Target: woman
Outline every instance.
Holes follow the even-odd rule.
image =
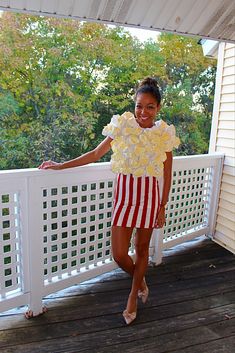
[[[163,227],[165,220],[165,207],[167,202],[171,184],[172,164],[172,148],[178,146],[179,140],[175,135],[174,125],[169,126],[161,120],[154,122],[160,107],[161,97],[156,79],[146,78],[139,85],[135,94],[135,114],[127,112],[120,116],[114,116],[111,121],[103,130],[103,135],[107,137],[93,150],[74,159],[63,163],[48,161],[42,163],[39,169],[62,169],[76,167],[97,161],[112,148],[113,152],[111,159],[111,165],[113,172],[117,173],[117,178],[112,219],[112,248],[113,258],[121,268],[132,276],[132,286],[123,315],[125,321],[128,325],[136,318],[138,297],[145,303],[148,297],[149,291],[145,279],[148,262],[148,255],[149,245],[153,229]],[[135,264],[128,254],[130,240],[134,229],[136,229],[135,238]],[[163,191],[160,199],[158,180],[163,175]]]

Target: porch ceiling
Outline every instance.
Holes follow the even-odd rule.
[[[223,41],[235,42],[235,11],[234,0],[49,0],[0,0],[0,10],[16,11],[40,15],[74,18],[74,19],[99,22],[150,29],[158,31],[167,31],[185,35],[196,35],[204,38],[208,38]]]

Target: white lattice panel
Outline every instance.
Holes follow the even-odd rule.
[[[42,297],[48,294],[96,276],[112,269],[116,266],[111,257],[111,239],[110,228],[115,176],[110,170],[109,164],[101,163],[66,171],[45,171],[33,170],[0,172],[0,311],[4,311],[17,306],[28,304],[35,315],[42,313]],[[152,241],[151,255],[155,263],[161,263],[162,250],[181,243],[202,234],[213,234],[221,174],[223,159],[221,155],[206,155],[174,158],[172,188],[168,203],[165,233],[161,230],[156,231]],[[133,240],[130,249],[130,254],[134,254]]]
[[[203,168],[176,170],[173,173],[172,187],[167,208],[166,217],[166,225],[164,231],[164,240],[169,241],[173,239],[185,236],[190,232],[194,232],[208,225],[209,208],[210,194],[212,185],[213,167],[201,167]]]
[[[76,274],[84,269],[88,269],[111,260],[111,234],[110,229],[114,182],[113,180],[101,180],[101,181],[81,183],[56,187],[42,188],[43,206],[43,230],[44,252],[44,276],[45,284]]]
[[[0,263],[0,276],[1,280],[0,285],[0,299],[8,297],[22,290],[22,260],[21,247],[21,220],[20,213],[21,215],[20,200],[20,192],[0,192]]]

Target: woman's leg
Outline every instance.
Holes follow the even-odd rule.
[[[138,291],[142,286],[143,289],[143,281],[147,268],[148,264],[149,250],[149,245],[153,229],[138,228],[136,231],[135,244],[136,258],[133,275],[132,286],[131,290],[127,304],[127,311],[130,313],[136,311],[136,303]]]
[[[112,229],[112,251],[113,257],[116,263],[126,272],[133,276],[135,266],[132,259],[128,254],[129,247],[132,234],[134,228],[128,227],[113,226]]]

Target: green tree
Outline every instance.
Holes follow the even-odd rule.
[[[198,39],[163,33],[159,39],[160,52],[163,58],[165,73],[163,76],[165,83],[163,83],[163,108],[161,112],[162,118],[175,125],[182,141],[177,153],[183,155],[207,153],[209,140],[214,96],[216,67],[216,60],[209,59],[203,56],[201,47],[198,43]]]
[[[44,158],[65,159],[74,157],[88,148],[88,142],[92,135],[92,123],[96,116],[92,109],[94,80],[92,74],[95,67],[94,59],[90,54],[92,50],[84,39],[85,34],[89,37],[89,33],[85,33],[85,27],[75,21],[67,21],[9,14],[5,14],[1,20],[1,33],[0,64],[1,70],[0,85],[4,99],[11,97],[19,111],[1,110],[0,120],[1,132],[1,150],[0,165],[4,168],[28,167],[37,165]],[[93,27],[94,33],[99,36],[101,26]]]
[[[73,158],[95,146],[102,140],[101,132],[104,125],[108,123],[112,115],[134,108],[133,98],[134,88],[137,82],[146,76],[154,76],[158,79],[163,95],[163,104],[160,117],[168,122],[175,124],[182,142],[178,154],[206,153],[207,149],[212,107],[215,71],[215,62],[204,58],[201,49],[196,40],[184,37],[162,34],[158,40],[141,43],[120,26],[112,28],[94,23],[82,23],[72,20],[28,16],[10,13],[4,13],[0,20],[0,169],[36,167],[44,158],[63,160]]]

